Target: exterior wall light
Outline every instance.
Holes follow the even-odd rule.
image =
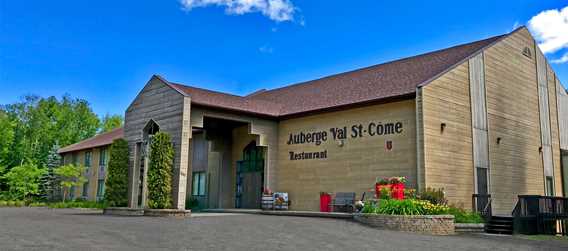
[[[497,144],[501,144],[500,143],[502,139],[503,138],[499,137],[497,139]]]
[[[446,123],[441,123],[441,132],[443,133],[444,130],[446,126]]]

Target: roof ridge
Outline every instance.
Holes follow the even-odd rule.
[[[181,87],[197,89],[203,91],[210,92],[218,94],[227,95],[236,97],[241,98],[246,98],[246,96],[242,96],[235,94],[219,91],[198,87],[191,85],[187,85],[185,84],[168,81],[171,85],[179,86]]]
[[[93,141],[97,139],[115,132],[124,129],[124,126],[120,126],[122,127],[118,127],[106,132],[100,133],[88,138],[82,140],[78,142],[65,146],[58,149],[58,153],[68,152],[67,151],[68,149],[72,149],[74,147],[78,145],[83,144],[87,142]]]

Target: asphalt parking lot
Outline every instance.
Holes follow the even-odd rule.
[[[431,236],[373,229],[348,220],[239,214],[196,214],[192,217],[183,219],[169,218],[105,216],[98,211],[70,209],[25,208],[0,208],[0,250],[493,250],[568,250],[568,241],[549,241],[529,240],[517,237],[481,235]]]

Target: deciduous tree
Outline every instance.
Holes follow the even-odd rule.
[[[58,177],[60,181],[60,185],[63,191],[63,200],[64,202],[68,194],[72,187],[82,186],[87,180],[83,175],[85,168],[79,165],[68,164],[59,167],[54,170],[55,173]]]
[[[124,121],[123,117],[120,115],[111,115],[107,114],[102,118],[101,122],[102,120],[101,132],[107,132],[120,127],[123,125],[123,121]]]
[[[34,164],[29,163],[12,168],[9,172],[4,175],[4,177],[9,188],[9,192],[11,196],[15,199],[21,200],[30,198],[30,196],[37,195],[39,194],[39,184],[40,178],[46,171],[45,169],[39,168]]]

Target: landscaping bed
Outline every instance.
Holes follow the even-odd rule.
[[[370,199],[363,202],[359,202],[360,213],[354,214],[354,220],[372,227],[383,229],[438,235],[451,235],[456,233],[456,223],[459,223],[457,231],[464,232],[477,232],[483,229],[483,218],[477,213],[467,211],[459,207],[449,205],[443,189],[437,189],[427,188],[419,193],[412,189],[405,189],[404,184],[407,178],[403,177],[393,177],[389,178],[378,178],[375,187],[376,194],[374,199]]]

